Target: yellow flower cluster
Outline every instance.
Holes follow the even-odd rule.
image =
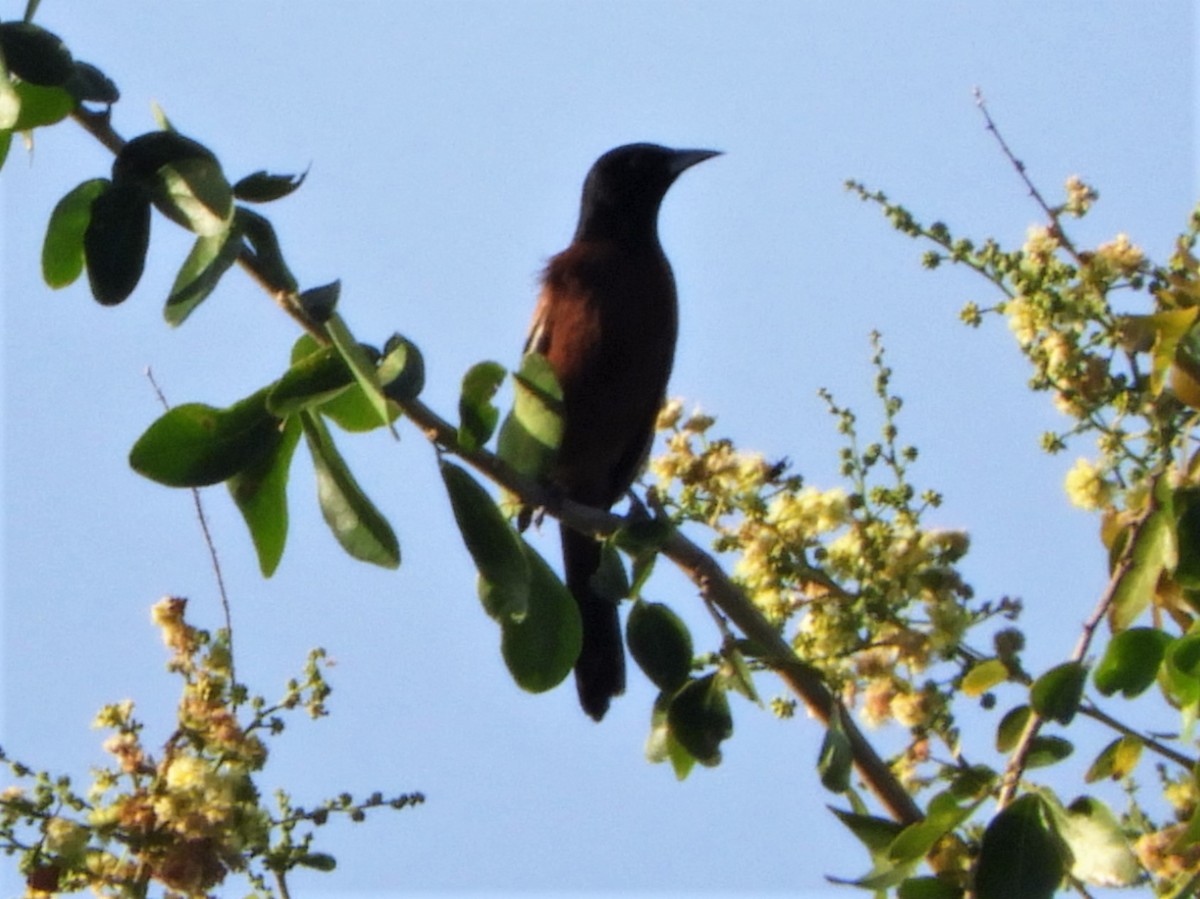
[[[1101,470],[1086,458],[1079,458],[1066,476],[1064,486],[1068,497],[1073,505],[1086,511],[1098,511],[1109,505],[1112,494],[1112,487],[1104,478]]]

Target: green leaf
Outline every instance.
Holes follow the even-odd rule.
[[[935,876],[908,878],[900,884],[897,891],[897,899],[961,899],[965,894],[962,888]]]
[[[7,146],[11,143],[12,131],[19,119],[20,113],[21,97],[3,69],[1,58],[0,61],[0,133],[5,139],[5,148],[2,156],[7,157]]]
[[[416,344],[399,334],[393,334],[385,344],[382,358],[378,366],[378,374],[384,395],[400,404],[416,399],[423,390],[425,382],[425,367],[422,353]]]
[[[1030,769],[1049,766],[1057,763],[1069,757],[1073,751],[1073,746],[1068,740],[1053,736],[1037,736],[1031,742],[1031,747],[1026,759],[1026,767]]]
[[[1056,666],[1037,678],[1031,688],[1031,703],[1035,711],[1043,717],[1066,725],[1070,723],[1077,711],[1082,698],[1087,671],[1081,662],[1067,662]]]
[[[333,346],[321,347],[295,361],[288,370],[269,390],[267,397],[267,407],[273,414],[283,417],[295,414],[300,411],[323,405],[355,384],[353,376],[340,353]]]
[[[271,174],[261,170],[239,180],[233,187],[233,192],[237,199],[247,202],[262,203],[280,199],[292,193],[301,186],[307,175],[307,170],[299,175],[289,174]]]
[[[233,197],[232,190],[215,158],[197,156],[177,160],[161,167],[158,171],[158,184],[154,194],[155,205],[165,215],[180,225],[202,236],[212,236],[226,232],[233,217]]]
[[[73,61],[70,53],[60,38],[43,28],[28,22],[9,22],[0,25],[0,48],[3,52],[8,70],[29,84],[48,87],[60,86],[66,83],[73,71]]]
[[[733,723],[726,693],[713,673],[701,678],[690,681],[672,697],[667,714],[668,725],[672,734],[682,747],[704,766],[715,766],[721,761],[720,744],[733,734]]]
[[[336,869],[336,860],[333,856],[326,853],[305,853],[297,858],[297,864],[301,866],[328,873]]]
[[[1047,825],[1045,809],[1040,798],[1032,793],[1020,797],[993,818],[985,830],[975,871],[974,886],[977,899],[1010,899],[1019,895],[1023,899],[1050,899],[1058,888],[1066,872],[1062,852]]]
[[[887,856],[894,862],[916,862],[925,857],[938,841],[968,819],[983,800],[978,800],[962,806],[949,790],[936,795],[930,802],[924,819],[904,828],[889,846]]]
[[[25,83],[18,83],[12,87],[20,103],[17,116],[11,128],[15,131],[28,131],[38,127],[46,127],[62,121],[74,110],[77,104],[73,96],[63,87],[48,87]]]
[[[996,750],[1002,753],[1007,753],[1014,749],[1028,724],[1032,711],[1029,705],[1020,705],[1010,710],[1002,719],[997,729]]]
[[[670,762],[677,780],[683,781],[694,768],[696,760],[679,742],[674,736],[668,723],[668,714],[673,694],[660,692],[656,699],[652,710],[651,725],[645,748],[646,759],[652,763]]]
[[[297,289],[298,284],[283,258],[281,249],[273,227],[267,218],[242,206],[236,206],[234,213],[234,218],[250,247],[257,265],[257,269],[270,286],[279,291],[291,293]]]
[[[272,453],[282,439],[278,419],[268,413],[265,406],[265,391],[261,391],[224,410],[197,403],[174,407],[154,422],[132,446],[129,459],[131,467],[140,474],[159,483],[174,487],[197,487],[218,483],[257,464]]]
[[[531,576],[523,542],[487,492],[461,467],[442,460],[440,468],[458,528],[479,573],[481,598],[489,615],[498,620],[523,617],[528,611]]]
[[[873,857],[887,851],[904,826],[892,820],[844,810],[829,806],[830,811],[839,819],[868,850]]]
[[[580,650],[582,639],[582,627],[578,605],[563,583],[537,552],[522,542],[529,570],[528,599],[526,613],[519,617],[501,616],[503,658],[516,683],[527,692],[539,693],[551,689],[563,681],[572,670]]]
[[[672,692],[683,686],[690,675],[693,657],[693,645],[690,633],[682,620],[666,605],[638,600],[633,605],[626,624],[626,638],[631,655],[647,676],[660,690]]]
[[[822,785],[831,792],[844,793],[850,788],[850,778],[853,768],[853,752],[842,722],[840,709],[835,706],[822,742],[817,766]]]
[[[1118,633],[1110,641],[1093,675],[1094,683],[1102,695],[1110,696],[1119,691],[1128,699],[1138,696],[1154,683],[1168,647],[1173,640],[1169,635],[1157,629],[1148,627],[1136,627]]]
[[[514,397],[513,406],[500,431],[497,448],[498,455],[515,470],[530,477],[540,477],[548,471],[556,456],[562,434],[562,391],[548,361],[541,354],[531,353],[523,357],[520,368],[514,375]]]
[[[1084,796],[1076,799],[1064,810],[1049,804],[1053,814],[1052,821],[1059,836],[1070,850],[1071,862],[1070,874],[1076,879],[1095,886],[1110,887],[1131,886],[1140,879],[1141,869],[1134,852],[1123,832],[1120,823],[1109,808],[1099,800]]]
[[[1148,606],[1156,591],[1159,579],[1163,572],[1174,567],[1178,558],[1175,536],[1174,518],[1169,480],[1165,475],[1159,475],[1155,482],[1153,500],[1155,507],[1137,531],[1130,567],[1117,585],[1110,611],[1110,623],[1114,632],[1126,630]]]
[[[355,339],[339,314],[333,313],[325,324],[325,330],[349,367],[364,396],[374,411],[378,423],[390,427],[395,416],[394,410],[386,396],[382,392],[375,366],[375,360],[369,357],[361,344]]]
[[[189,254],[177,275],[164,309],[164,316],[169,325],[176,326],[181,324],[202,301],[210,295],[223,275],[237,260],[242,247],[241,233],[234,224],[222,232],[198,236]]]
[[[299,420],[293,417],[288,419],[281,440],[271,453],[228,479],[227,486],[249,529],[263,576],[270,578],[278,567],[285,547],[288,526],[287,485],[291,462],[302,429]]]
[[[458,434],[459,441],[467,451],[477,449],[485,445],[494,431],[499,417],[499,411],[491,401],[506,373],[505,369],[496,362],[481,362],[473,366],[463,378],[459,402],[460,424]]]
[[[306,440],[312,456],[317,480],[319,502],[323,516],[338,541],[350,556],[386,568],[397,568],[400,563],[400,548],[395,534],[388,522],[368,498],[353,476],[337,449],[330,434],[318,415],[307,411],[299,413]]]
[[[42,273],[47,285],[55,289],[63,288],[74,282],[82,273],[84,265],[84,236],[91,219],[92,204],[99,195],[107,189],[110,183],[107,179],[91,179],[80,184],[63,197],[56,205],[50,217],[42,249]]]
[[[10,149],[13,135],[12,131],[8,130],[0,130],[0,168],[2,168]],[[0,90],[0,115],[4,114],[2,108],[4,99],[2,90]]]
[[[1133,772],[1140,758],[1143,746],[1141,739],[1132,735],[1125,735],[1110,742],[1098,755],[1085,774],[1085,782],[1091,783],[1105,778],[1120,781]]]
[[[1168,645],[1165,655],[1166,690],[1181,706],[1194,706],[1200,702],[1200,634],[1193,633],[1174,640]]]
[[[333,314],[340,296],[341,283],[339,279],[318,287],[308,289],[299,294],[297,301],[300,307],[311,320],[323,324],[327,322]]]
[[[94,298],[103,305],[115,305],[124,301],[134,290],[143,272],[150,231],[150,204],[144,193],[135,185],[119,185],[115,183],[95,197],[91,206],[91,215],[84,234],[84,253],[90,287]]]
[[[1009,675],[1008,668],[1000,659],[993,658],[976,663],[964,676],[962,682],[962,690],[967,696],[977,697],[1007,680]]]
[[[1150,391],[1155,397],[1161,393],[1165,382],[1165,377],[1175,357],[1179,343],[1195,321],[1200,308],[1192,307],[1165,311],[1142,317],[1145,324],[1154,332],[1154,341],[1151,351]]]

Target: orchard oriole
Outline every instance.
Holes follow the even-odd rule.
[[[677,150],[642,142],[618,147],[602,155],[590,169],[583,187],[579,221],[570,246],[550,259],[543,273],[541,289],[525,351],[545,355],[563,391],[563,435],[550,478],[570,500],[608,510],[630,486],[647,457],[672,367],[677,333],[677,301],[674,277],[657,236],[658,210],[669,187],[684,170],[719,153],[711,150]],[[582,709],[598,722],[607,712],[611,698],[625,691],[624,651],[616,601],[599,595],[590,582],[600,563],[601,546],[593,537],[561,527],[566,584],[579,605],[583,629],[582,648],[574,669]]]

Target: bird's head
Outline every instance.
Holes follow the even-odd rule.
[[[642,239],[655,236],[658,210],[668,189],[683,171],[704,160],[721,154],[719,150],[673,149],[649,143],[636,143],[621,146],[606,152],[593,165],[584,182],[580,218],[574,239],[623,238]]]

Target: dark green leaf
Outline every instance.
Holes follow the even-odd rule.
[[[441,473],[448,492],[456,522],[481,578],[481,598],[489,615],[498,620],[523,617],[528,611],[531,576],[523,542],[487,492],[461,467],[445,461],[440,461]]]
[[[620,555],[610,542],[606,542],[601,545],[601,558],[599,566],[589,581],[591,588],[600,596],[618,603],[629,596],[629,581]]]
[[[932,876],[908,878],[897,887],[897,899],[959,899],[966,894],[962,888],[940,878]]]
[[[301,866],[324,872],[330,872],[336,869],[336,859],[331,855],[324,853],[306,853],[298,857],[297,862]]]
[[[340,279],[328,284],[306,290],[299,294],[298,299],[299,306],[311,320],[323,324],[328,321],[333,314],[340,295]]]
[[[131,294],[141,277],[149,242],[150,222],[150,204],[144,193],[134,185],[112,185],[93,199],[91,215],[84,234],[84,253],[91,292],[97,301],[105,305],[119,304]]]
[[[73,283],[84,270],[84,236],[91,218],[92,204],[99,195],[107,189],[110,183],[105,179],[91,179],[80,184],[59,201],[51,214],[42,248],[42,271],[44,279],[51,288],[58,289]]]
[[[1200,702],[1200,634],[1190,634],[1170,642],[1165,654],[1166,690],[1182,706],[1194,706]]]
[[[673,694],[659,693],[653,706],[650,732],[647,738],[645,753],[647,760],[653,763],[670,762],[677,780],[683,781],[695,766],[696,760],[674,737],[668,723],[668,713]]]
[[[1011,899],[1018,896],[1024,899],[1050,899],[1058,888],[1066,872],[1063,856],[1059,846],[1048,828],[1042,801],[1036,795],[1028,794],[1020,797],[993,818],[984,834],[974,876],[975,893],[978,899]]]
[[[396,402],[402,404],[417,398],[424,388],[425,380],[425,370],[423,356],[416,344],[399,334],[393,334],[385,344],[382,358],[378,367],[378,375],[385,395]]]
[[[129,181],[141,184],[147,191],[155,188],[159,172],[164,166],[177,164],[189,160],[201,160],[216,164],[216,157],[207,147],[172,130],[162,130],[145,133],[130,140],[123,146],[113,162],[113,180],[119,182]]]
[[[284,550],[288,527],[287,485],[291,462],[301,431],[299,420],[293,417],[287,420],[282,439],[270,454],[236,474],[227,481],[227,486],[250,531],[263,577],[270,577],[277,568]]]
[[[13,135],[12,130],[0,130],[0,168],[2,168],[10,149]],[[3,94],[0,90],[0,105],[3,105]]]
[[[272,288],[280,292],[289,293],[297,289],[297,282],[284,261],[279,243],[273,227],[268,219],[244,207],[236,206],[234,214],[235,219],[252,251],[257,264],[257,270]]]
[[[26,131],[55,124],[66,118],[74,109],[76,105],[75,100],[64,87],[46,87],[25,83],[18,83],[12,87],[20,103],[17,116],[12,126],[13,131]]]
[[[978,764],[956,769],[951,780],[949,792],[957,799],[979,799],[996,786],[998,776],[995,770],[985,765]]]
[[[337,449],[330,434],[318,415],[306,411],[300,414],[306,441],[312,455],[317,481],[319,503],[326,522],[343,548],[354,558],[387,568],[397,568],[400,563],[400,548],[395,534],[388,522],[368,498],[353,476]]]
[[[223,274],[236,262],[242,247],[240,231],[235,224],[224,231],[197,237],[192,249],[182,266],[173,285],[164,309],[164,317],[171,326],[180,325],[202,301],[214,290]]]
[[[1031,747],[1026,760],[1026,767],[1030,769],[1052,765],[1058,763],[1071,755],[1073,751],[1073,746],[1068,740],[1053,736],[1036,736],[1031,743]]]
[[[1085,774],[1085,781],[1090,783],[1103,779],[1122,780],[1134,770],[1140,758],[1143,744],[1140,738],[1132,735],[1126,735],[1113,740],[1101,751]]]
[[[530,477],[539,477],[546,473],[556,456],[562,433],[562,391],[547,360],[539,354],[528,354],[522,359],[521,367],[514,375],[514,397],[513,406],[500,431],[497,448],[498,455],[515,470]]]
[[[87,62],[76,61],[72,74],[65,86],[77,103],[85,102],[112,105],[120,99],[120,93],[114,82],[95,66]]]
[[[547,691],[562,682],[571,671],[579,654],[582,638],[582,627],[577,603],[558,577],[537,552],[525,544],[524,549],[529,568],[528,603],[526,613],[518,618],[501,616],[503,657],[515,681],[522,689],[535,693]]]
[[[156,482],[175,487],[196,487],[218,483],[256,465],[273,452],[282,439],[278,419],[268,413],[265,406],[265,391],[261,391],[224,410],[196,403],[175,407],[156,420],[137,441],[130,452],[130,465],[135,471]]]
[[[1188,488],[1176,491],[1174,505],[1178,517],[1176,522],[1178,553],[1178,558],[1173,577],[1181,586],[1191,589],[1200,589],[1200,489]]]
[[[1031,687],[1031,704],[1036,712],[1043,717],[1065,725],[1070,723],[1077,711],[1081,701],[1087,672],[1083,664],[1079,662],[1066,662],[1054,667],[1039,677]]]
[[[903,825],[891,820],[830,807],[829,808],[867,849],[874,856],[887,850],[903,828]]]
[[[627,620],[626,637],[630,653],[646,675],[660,690],[671,692],[681,688],[690,674],[693,657],[693,645],[690,633],[682,620],[666,605],[638,600],[634,604]]]
[[[300,187],[307,175],[307,170],[299,175],[271,174],[261,170],[239,180],[233,187],[234,194],[239,200],[258,203],[268,202],[280,199],[290,194]]]
[[[39,26],[26,22],[8,22],[0,25],[0,45],[9,71],[30,84],[49,87],[61,86],[67,82],[73,72],[73,62],[70,52],[57,36]]]
[[[638,556],[657,552],[673,534],[674,529],[669,520],[645,517],[634,521],[619,530],[615,536],[617,545],[631,555]]]
[[[853,754],[849,739],[842,724],[840,708],[835,706],[822,742],[817,766],[822,785],[831,792],[845,793],[850,788],[850,778],[853,768]]]
[[[1005,753],[1010,752],[1016,745],[1027,725],[1033,710],[1027,705],[1020,705],[1010,710],[1002,719],[997,729],[996,746],[998,752]]]
[[[1154,683],[1172,637],[1156,628],[1137,627],[1116,634],[1110,641],[1102,658],[1096,668],[1093,679],[1098,690],[1105,696],[1110,696],[1119,691],[1129,700],[1143,692]]]
[[[496,362],[481,362],[473,366],[463,378],[459,402],[460,424],[458,434],[459,442],[468,450],[478,449],[485,445],[494,431],[499,417],[499,411],[491,401],[507,371]]]
[[[733,722],[725,690],[717,681],[715,675],[711,674],[689,682],[672,699],[666,716],[673,737],[698,761],[707,766],[718,765],[721,759],[720,744],[733,734]]]

